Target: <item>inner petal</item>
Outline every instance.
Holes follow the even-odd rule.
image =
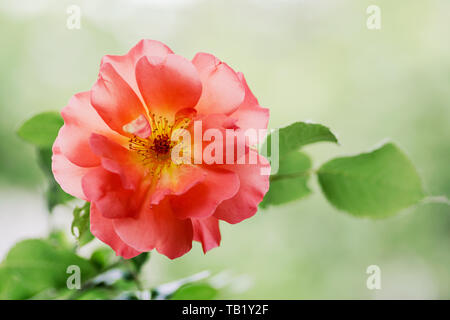
[[[147,138],[151,133],[151,128],[149,123],[145,116],[141,114],[139,117],[127,124],[123,126],[123,130],[126,132],[133,134],[141,138]]]

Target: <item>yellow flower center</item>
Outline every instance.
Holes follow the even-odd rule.
[[[136,152],[139,156],[143,164],[149,168],[152,175],[158,177],[164,167],[170,167],[173,163],[171,160],[171,152],[173,147],[180,142],[176,140],[172,140],[172,135],[175,130],[187,128],[190,122],[190,118],[184,118],[176,119],[171,125],[165,117],[160,116],[156,118],[155,114],[151,114],[151,133],[149,137],[145,138],[141,138],[135,135],[129,139],[129,149]]]

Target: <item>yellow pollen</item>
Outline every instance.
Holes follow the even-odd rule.
[[[136,152],[141,159],[143,164],[149,169],[149,174],[158,179],[161,172],[165,167],[169,167],[174,164],[171,160],[171,149],[180,142],[171,139],[173,131],[180,129],[186,129],[190,122],[190,118],[183,118],[175,120],[174,124],[169,124],[168,120],[162,116],[156,117],[155,114],[150,114],[152,130],[150,136],[144,139],[136,136],[136,135],[129,139],[129,149]]]

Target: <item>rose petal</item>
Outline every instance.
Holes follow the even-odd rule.
[[[118,144],[104,136],[99,134],[93,133],[90,137],[89,141],[92,151],[98,156],[116,160],[122,162],[128,161],[130,154],[129,150],[122,146],[123,145]]]
[[[122,180],[122,184],[125,189],[137,189],[139,183],[140,183],[143,173],[138,161],[135,157],[135,153],[130,152],[129,150],[111,140],[104,136],[95,133],[91,135],[90,142],[91,149],[97,156],[101,157],[101,163],[104,168],[109,171],[120,175]]]
[[[221,236],[219,226],[219,220],[212,216],[207,218],[199,219],[192,219],[193,230],[194,234],[194,240],[201,242],[204,253],[214,248],[219,246],[221,241]]]
[[[58,136],[60,141],[59,144],[61,151],[72,163],[82,167],[94,167],[100,165],[100,159],[91,150],[89,144],[89,140],[91,133],[96,132],[107,136],[112,137],[116,140],[122,139],[104,123],[95,110],[90,104],[89,92],[83,92],[74,95],[70,100],[67,106],[63,109],[61,113],[65,123],[59,132]]]
[[[83,176],[91,170],[91,168],[86,168],[77,166],[68,160],[61,152],[59,145],[59,139],[57,138],[54,144],[52,149],[53,153],[52,158],[52,171],[55,179],[61,187],[65,192],[83,200],[88,200],[82,189],[81,181]]]
[[[206,114],[219,113],[229,114],[236,110],[243,101],[245,94],[244,88],[236,73],[226,64],[222,62],[212,55],[205,53],[199,53],[194,58],[192,62],[199,72],[203,87],[202,94],[195,108],[200,113]]]
[[[127,124],[123,126],[123,130],[128,133],[130,133],[144,139],[150,136],[152,130],[147,118],[142,115],[139,116],[139,117]]]
[[[238,76],[242,83],[245,89],[245,96],[244,100],[237,110],[230,115],[231,118],[236,118],[237,120],[236,124],[241,130],[245,130],[254,129],[259,134],[258,130],[267,129],[268,122],[269,118],[269,109],[260,107],[258,102],[256,98],[250,90],[245,79],[244,75],[242,73],[238,73]],[[250,145],[264,142],[258,140],[264,139],[265,136],[258,137],[257,135],[257,139],[250,138]]]
[[[211,114],[198,117],[194,123],[194,125],[199,127],[192,130],[201,130],[203,139],[200,141],[193,139],[192,152],[195,156],[200,143],[201,141],[202,151],[202,162],[208,164],[214,164],[237,163],[237,160],[248,152],[249,148],[247,144],[250,140],[246,138],[244,131],[238,129],[236,125],[236,119],[231,118],[222,114]],[[217,144],[216,138],[220,140]],[[222,149],[220,152],[220,145],[222,145]]]
[[[119,74],[140,97],[140,93],[136,81],[135,69],[138,60],[144,56],[148,56],[165,57],[168,53],[173,53],[171,49],[164,44],[158,41],[146,39],[142,40],[125,55],[105,55],[102,59],[101,65],[108,63],[112,65]]]
[[[95,204],[97,208],[105,218],[112,218],[134,216],[139,209],[139,202],[133,190],[127,190],[122,187],[122,183],[119,175],[107,171],[103,168],[99,167],[94,169],[93,169],[84,176],[82,180],[82,185],[83,191],[89,201]]]
[[[105,218],[102,215],[97,209],[95,204],[91,204],[90,211],[90,229],[92,234],[103,242],[110,246],[116,253],[116,255],[121,256],[125,259],[129,259],[134,257],[138,255],[142,252],[136,250],[125,243],[124,243],[116,233],[113,226],[113,220]]]
[[[194,218],[204,218],[212,215],[221,202],[234,196],[239,191],[239,179],[237,174],[228,170],[218,169],[207,170],[206,178],[183,194],[170,197],[170,202],[175,214],[179,219]]]
[[[164,168],[160,175],[159,179],[150,192],[150,200],[152,204],[158,204],[166,195],[179,195],[183,194],[196,185],[205,179],[207,172],[200,167],[192,165],[184,165],[174,166],[168,168]]]
[[[238,192],[233,198],[224,201],[218,206],[214,216],[229,223],[234,224],[251,217],[257,212],[258,205],[262,200],[269,187],[269,175],[261,175],[261,169],[271,167],[267,160],[262,155],[258,155],[258,164],[250,164],[246,162],[248,164],[226,165],[220,166],[238,174],[240,179],[240,188]],[[250,157],[255,155],[250,155],[257,152],[251,149],[249,153]]]
[[[136,78],[138,86],[145,102],[150,112],[158,115],[169,116],[174,114],[179,110],[186,108],[193,108],[196,104],[201,94],[202,86],[197,71],[190,61],[178,55],[173,54],[169,54],[165,57],[142,57],[138,62],[136,66]]]
[[[129,134],[123,130],[123,126],[126,125],[142,115],[147,113],[145,109],[137,95],[129,85],[116,71],[110,63],[103,63],[101,66],[98,79],[91,91],[91,103],[101,117],[110,128],[119,133],[125,136]]]
[[[193,232],[192,223],[189,219],[183,220],[177,219],[172,210],[168,201],[164,200],[160,204],[152,206],[148,205],[144,206],[137,217],[133,218],[114,219],[114,227],[117,233],[123,241],[135,248],[142,251],[148,251],[154,249],[172,259],[174,259],[187,253],[192,248]]]

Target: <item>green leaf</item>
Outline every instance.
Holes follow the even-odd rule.
[[[17,132],[20,137],[26,141],[38,147],[43,148],[51,148],[60,128],[64,123],[64,122],[60,114],[56,112],[44,112],[34,116],[28,120],[21,126]]]
[[[327,199],[337,208],[348,212],[356,216],[363,216],[376,218],[390,216],[402,209],[417,203],[424,198],[424,193],[419,175],[411,162],[398,147],[391,143],[387,143],[374,151],[358,155],[333,159],[322,166],[318,172],[319,183]]]
[[[277,133],[273,133],[269,135],[262,149],[264,154],[266,149],[268,155],[270,155],[272,166],[272,174],[270,178],[270,188],[260,205],[263,209],[269,205],[277,205],[282,204],[305,197],[311,192],[307,184],[310,175],[311,161],[307,155],[299,151],[301,147],[312,143],[324,141],[333,142],[337,143],[337,139],[331,131],[325,126],[318,124],[300,122],[296,122],[288,126],[280,129]],[[278,153],[274,149],[272,153],[272,143],[276,144],[276,134],[278,134]],[[275,163],[278,156],[278,172],[273,172],[277,167]]]
[[[25,283],[18,278],[12,270],[4,266],[0,266],[0,300],[13,300],[22,299],[30,297],[37,292],[32,289],[27,287],[26,283]]]
[[[71,275],[67,273],[67,267],[71,265],[77,265],[80,269],[82,282],[92,277],[96,272],[95,267],[87,260],[78,256],[71,251],[54,245],[47,240],[33,239],[18,242],[9,252],[0,267],[0,299],[27,299],[44,290],[53,289],[65,288],[67,279]]]
[[[310,158],[303,152],[298,151],[289,153],[280,157],[278,173],[270,177],[270,187],[263,200],[260,205],[263,209],[264,208],[270,205],[278,205],[302,198],[311,193],[311,191],[307,184],[308,180],[310,176],[311,162]]]
[[[50,148],[37,148],[37,153],[38,163],[40,167],[47,177],[52,178],[53,180],[52,165],[52,149]]]
[[[337,139],[330,129],[320,124],[300,122],[296,122],[283,128],[279,129],[278,133],[279,139],[279,154],[284,155],[290,152],[297,151],[303,146],[318,142],[328,141],[337,143]],[[274,133],[272,133],[267,138],[264,146],[262,150],[267,150],[267,154],[271,155],[271,145]]]
[[[73,221],[71,227],[71,232],[76,238],[80,247],[86,244],[95,238],[90,231],[90,203],[86,202],[83,207],[78,207],[73,210]],[[74,233],[76,228],[78,230],[78,234]]]
[[[37,152],[38,156],[38,162],[42,170],[47,177],[48,182],[48,186],[46,192],[47,207],[50,212],[59,204],[63,204],[75,198],[63,191],[59,185],[55,180],[53,176],[52,169],[52,150],[49,148],[38,148]]]
[[[191,283],[182,286],[171,296],[170,300],[209,300],[213,299],[218,295],[218,291],[210,285],[206,283]]]

